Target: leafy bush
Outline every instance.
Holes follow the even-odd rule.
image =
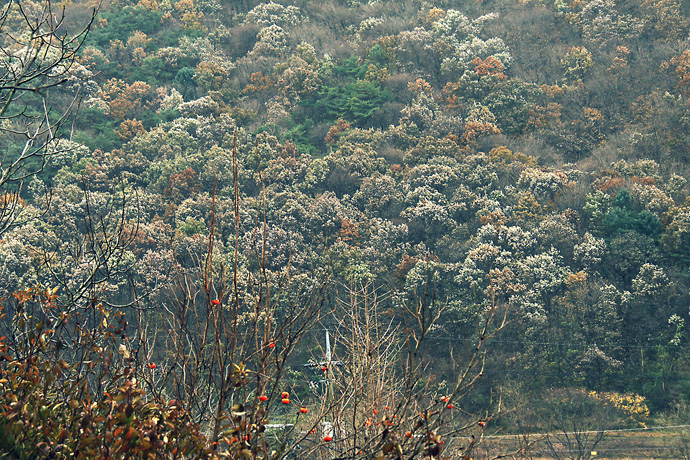
[[[105,458],[139,459],[160,458],[208,458],[212,455],[203,437],[180,402],[149,397],[136,376],[142,373],[126,344],[126,321],[122,313],[111,314],[100,304],[92,304],[83,312],[59,315],[55,322],[47,312],[56,308],[56,289],[35,288],[15,294],[13,318],[7,319],[6,312],[1,315],[5,326],[13,335],[0,337],[0,452],[0,458],[36,459],[41,458],[73,458],[82,459]],[[147,370],[152,373],[156,366],[151,362]]]

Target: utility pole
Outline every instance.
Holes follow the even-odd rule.
[[[315,367],[319,368],[323,374],[323,379],[318,383],[325,385],[326,396],[325,394],[326,407],[332,407],[334,397],[333,380],[329,374],[332,366],[341,366],[345,364],[339,360],[333,360],[333,353],[331,345],[329,330],[325,329],[325,360],[318,362],[312,362],[302,365],[305,367]],[[333,421],[329,421],[323,420],[322,425],[323,435],[333,437],[334,434]]]
[[[331,347],[330,342],[329,332],[326,328],[325,334],[326,354],[326,362],[324,376],[326,382],[328,407],[330,407],[332,403],[333,390],[332,385],[332,380],[329,376],[329,372],[331,367],[332,359]]]

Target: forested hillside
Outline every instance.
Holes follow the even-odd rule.
[[[11,458],[61,458],[68,450],[88,458],[136,458],[128,455],[253,458],[396,458],[474,456],[475,442],[490,432],[533,433],[567,429],[565,424],[547,416],[588,403],[586,414],[605,413],[594,430],[688,423],[690,278],[690,5],[676,0],[575,0],[570,3],[533,0],[306,0],[261,2],[253,0],[54,0],[48,16],[45,2],[28,0],[5,5],[0,20],[0,105],[0,296],[2,300],[0,427],[10,430],[0,441]],[[22,399],[49,412],[18,425]],[[33,81],[41,90],[17,84],[30,70],[54,62]],[[440,435],[475,435],[446,452]],[[91,454],[82,444],[86,431],[105,440]],[[328,329],[332,355],[326,356],[323,329]],[[265,426],[289,423],[283,436]],[[525,444],[514,455],[529,455]]]

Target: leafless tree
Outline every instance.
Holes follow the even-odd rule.
[[[322,371],[324,385],[315,389],[322,401],[318,413],[302,421],[301,432],[308,433],[301,445],[301,456],[320,459],[356,459],[368,454],[372,458],[400,459],[427,458],[442,458],[451,452],[459,458],[470,458],[483,440],[485,428],[503,409],[499,396],[483,413],[470,413],[466,409],[476,383],[482,375],[486,341],[505,327],[505,310],[491,303],[482,316],[473,346],[464,357],[458,357],[456,379],[441,387],[429,377],[433,371],[420,355],[420,349],[444,308],[431,294],[418,293],[417,298],[407,301],[395,297],[395,293],[375,288],[371,283],[355,284],[344,289],[349,295],[335,324],[337,345],[327,352],[325,362],[318,363],[317,369]],[[399,315],[389,315],[391,303],[398,303]]]
[[[544,409],[544,418],[549,433],[544,439],[550,458],[561,459],[588,460],[592,457],[596,447],[604,438],[607,430],[618,424],[621,417],[620,411],[612,404],[596,397],[584,390],[574,389],[560,389],[552,391],[548,397]]]
[[[0,157],[0,235],[10,229],[17,220],[21,210],[20,194],[27,179],[43,171],[51,155],[62,153],[66,147],[58,146],[57,139],[68,126],[77,107],[79,94],[75,95],[68,106],[56,111],[50,100],[50,90],[63,85],[72,78],[80,78],[74,73],[78,66],[77,55],[91,29],[97,12],[94,8],[87,23],[75,33],[64,33],[65,8],[55,9],[51,1],[39,2],[23,2],[11,0],[0,9],[0,143],[4,145]]]

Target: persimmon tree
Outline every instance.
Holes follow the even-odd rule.
[[[151,458],[212,458],[212,453],[198,427],[179,401],[145,398],[146,392],[137,379],[136,360],[129,344],[125,314],[111,311],[96,301],[80,311],[61,314],[56,320],[49,314],[58,310],[56,289],[37,287],[18,292],[0,306],[0,317],[12,316],[3,320],[3,334],[0,338],[0,458],[75,458],[79,459],[116,458],[146,459]]]
[[[275,412],[283,412],[278,408],[293,409],[285,382],[288,361],[304,333],[321,316],[328,273],[314,273],[314,284],[290,275],[290,262],[275,264],[269,260],[272,249],[267,242],[270,229],[260,207],[253,224],[242,221],[247,212],[240,210],[242,199],[239,187],[237,133],[233,153],[233,171],[234,181],[231,216],[234,233],[230,238],[231,249],[225,254],[220,248],[223,243],[217,232],[216,212],[217,196],[213,193],[207,235],[197,234],[188,240],[190,246],[199,246],[201,250],[188,252],[187,263],[175,265],[161,306],[137,313],[138,337],[138,363],[143,381],[155,400],[170,397],[184,401],[194,421],[204,428],[210,444],[233,458],[249,455],[265,459],[273,449],[272,458],[282,458],[298,441],[291,435],[275,441],[265,432],[267,423],[275,423]]]

